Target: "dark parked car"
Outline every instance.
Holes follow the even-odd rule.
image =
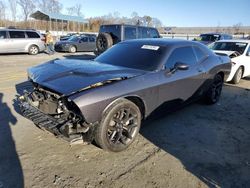
[[[118,43],[119,42],[132,39],[151,38],[160,38],[159,32],[156,28],[148,27],[133,25],[118,24],[114,24],[112,25],[101,25],[99,31],[99,32],[96,43],[97,50],[96,53],[97,55],[103,52],[109,48],[113,45]]]
[[[140,129],[141,121],[163,105],[169,110],[200,98],[204,98],[208,104],[212,104],[217,102],[221,94],[223,80],[227,79],[231,66],[230,60],[228,56],[218,56],[202,44],[196,42],[180,40],[154,39],[142,39],[122,42],[109,49],[104,53],[93,60],[54,60],[28,69],[28,79],[33,83],[34,87],[33,91],[27,92],[18,98],[20,102],[20,106],[24,116],[31,119],[36,125],[66,139],[72,139],[79,138],[90,141],[94,138],[98,145],[104,149],[112,151],[121,151],[128,147],[134,140]]]
[[[55,44],[55,50],[58,51],[64,51],[72,53],[84,51],[94,51],[96,47],[96,36],[94,35],[81,35],[79,36],[73,36],[68,39],[69,40],[60,41]]]
[[[200,36],[200,40],[198,40],[202,43],[207,45],[213,42],[220,40],[229,40],[233,38],[232,35],[221,33],[207,33],[205,34],[201,34]]]

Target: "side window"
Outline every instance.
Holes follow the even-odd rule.
[[[39,34],[35,32],[33,32],[27,31],[26,33],[29,39],[30,38],[40,38]]]
[[[194,46],[193,48],[198,61],[198,62],[202,60],[202,59],[206,57],[207,53],[206,55],[199,47]]]
[[[4,39],[8,37],[7,36],[6,31],[0,31],[0,39]]]
[[[125,40],[134,39],[136,39],[136,28],[134,27],[125,27]]]
[[[148,29],[144,27],[138,27],[138,38],[148,38],[149,37],[148,34]]]
[[[89,42],[95,42],[95,38],[93,37],[89,37]]]
[[[167,61],[166,66],[166,67],[170,69],[174,68],[175,63],[179,62],[184,63],[185,63],[191,66],[195,64],[197,62],[196,59],[195,55],[193,51],[192,47],[181,47],[176,49],[175,49],[170,56]]]
[[[82,37],[80,41],[83,42],[88,42],[88,37],[83,37],[83,39]]]
[[[25,35],[23,31],[9,31],[10,38],[25,38]]]
[[[153,38],[159,38],[158,31],[157,33],[156,29],[152,29],[152,27],[149,31],[150,33],[150,37]]]

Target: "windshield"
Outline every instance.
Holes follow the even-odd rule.
[[[69,41],[76,42],[81,38],[78,36],[71,36],[68,40]]]
[[[241,42],[216,42],[212,44],[208,47],[213,50],[226,51],[236,51],[240,53],[241,54],[243,54],[247,46],[247,43]]]
[[[203,35],[200,35],[201,42],[202,41],[216,41],[220,39],[220,36],[218,35],[207,34]]]
[[[121,43],[123,44],[118,44],[114,46],[96,58],[95,61],[101,62],[102,63],[125,67],[142,70],[151,71],[157,70],[165,56],[166,52],[167,51],[165,46],[145,45],[141,44]]]

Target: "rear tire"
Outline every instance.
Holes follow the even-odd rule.
[[[126,99],[120,99],[115,102],[109,106],[109,107],[103,115],[102,119],[99,125],[97,125],[95,133],[95,141],[102,149],[110,151],[117,152],[124,150],[133,142],[138,134],[140,128],[141,122],[141,113],[137,105],[130,101]]]
[[[108,33],[99,33],[99,34],[96,40],[96,45],[98,53],[102,53],[112,46],[113,45],[113,41],[112,36]]]
[[[239,67],[234,76],[232,80],[233,85],[234,84],[238,84],[240,81],[242,77],[243,73],[243,68],[241,67]]]
[[[222,88],[223,84],[223,77],[219,74],[218,74],[214,77],[213,82],[210,87],[206,95],[205,96],[205,100],[207,104],[214,104],[218,102],[221,95]]]
[[[69,52],[72,53],[76,53],[77,50],[75,46],[70,46],[69,48]]]
[[[28,53],[31,55],[37,55],[39,52],[39,48],[35,45],[31,45],[29,48]]]

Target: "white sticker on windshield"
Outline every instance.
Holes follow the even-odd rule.
[[[144,49],[153,50],[157,51],[160,47],[159,46],[145,45],[144,45],[140,48]]]

